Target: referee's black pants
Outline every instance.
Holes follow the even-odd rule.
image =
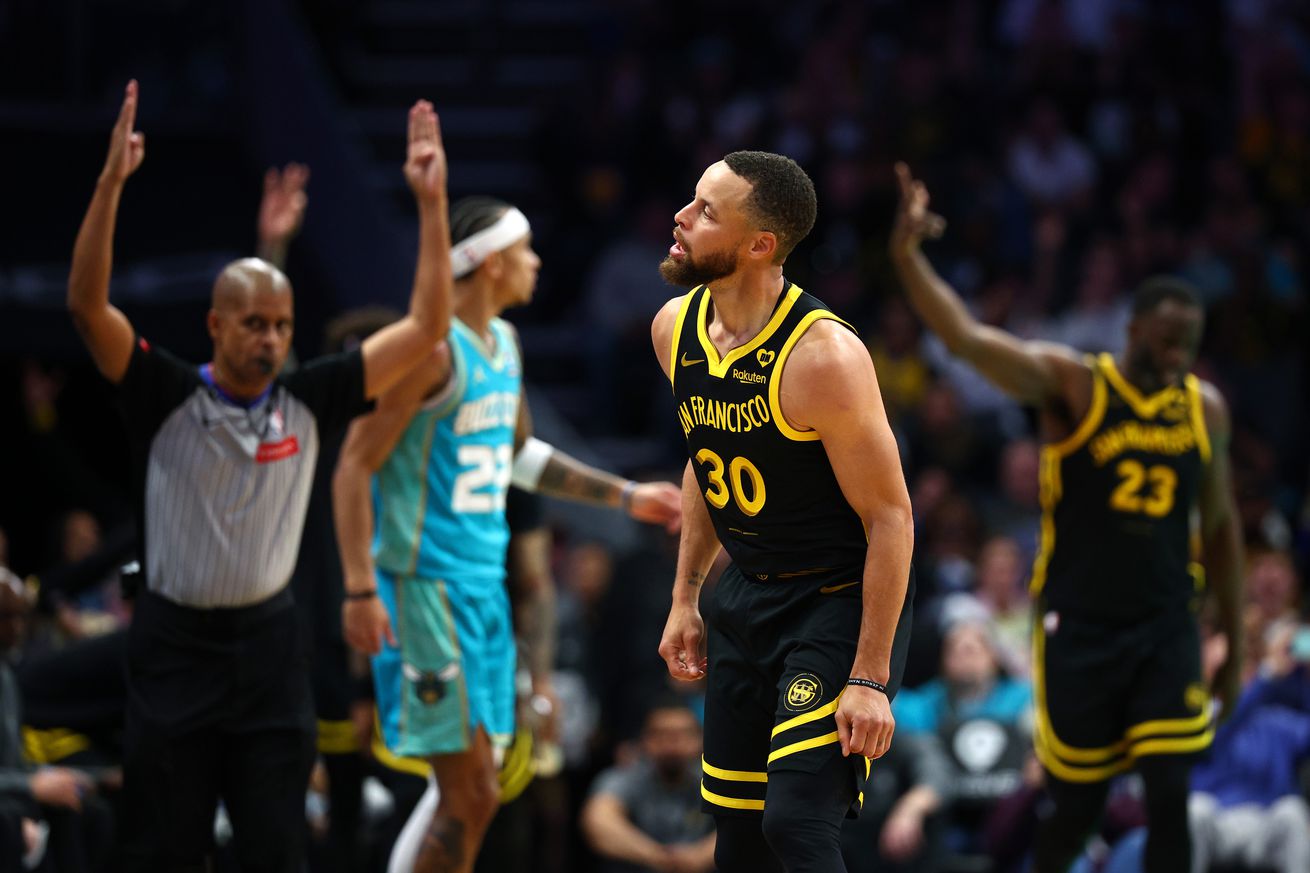
[[[205,871],[213,846],[213,825],[218,799],[223,800],[232,824],[234,849],[243,871],[298,871],[303,853],[305,791],[314,753],[315,730],[307,655],[289,590],[248,608],[193,610],[147,592],[139,596],[128,641],[124,792],[124,868],[129,871]]]

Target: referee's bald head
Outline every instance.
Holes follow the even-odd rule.
[[[215,281],[207,324],[214,347],[215,378],[223,388],[239,398],[259,396],[282,368],[290,349],[294,321],[293,302],[290,283],[282,272],[270,263],[257,258],[244,258],[228,264]]]
[[[217,278],[212,291],[211,306],[215,309],[229,309],[244,302],[251,294],[268,293],[291,294],[291,286],[285,274],[274,265],[260,258],[249,257],[236,260],[226,265]]]

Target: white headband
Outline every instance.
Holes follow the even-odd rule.
[[[518,208],[510,207],[493,225],[475,233],[452,246],[450,257],[454,278],[461,278],[473,272],[491,253],[505,249],[530,233],[530,225],[525,215]]]

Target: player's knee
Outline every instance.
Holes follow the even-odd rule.
[[[826,869],[822,866],[814,866],[822,860],[840,855],[840,830],[839,823],[816,818],[813,811],[791,804],[771,802],[766,808],[763,819],[762,828],[765,839],[788,871],[805,871]]]
[[[1148,810],[1153,810],[1152,814],[1185,814],[1190,793],[1190,761],[1177,756],[1158,756],[1153,759],[1149,758],[1142,759],[1138,766],[1144,782]]]
[[[499,786],[495,775],[479,773],[457,781],[440,785],[441,799],[441,807],[438,814],[445,814],[469,823],[480,828],[489,823],[494,816],[499,806]]]
[[[768,845],[760,837],[759,823],[756,819],[716,817],[715,869],[721,873],[780,873],[782,869]]]

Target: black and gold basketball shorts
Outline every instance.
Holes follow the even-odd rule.
[[[1104,781],[1132,767],[1137,759],[1151,755],[1190,755],[1208,748],[1214,736],[1214,709],[1209,691],[1202,680],[1199,633],[1195,615],[1185,610],[1172,611],[1142,622],[1126,625],[1083,620],[1045,608],[1039,601],[1034,621],[1034,687],[1035,703],[1034,744],[1039,759],[1050,774],[1064,781],[1083,783]]]
[[[765,808],[769,773],[785,769],[814,774],[841,751],[834,714],[854,660],[862,616],[862,568],[765,580],[745,576],[733,565],[727,569],[702,609],[707,625],[708,666],[702,788],[703,810],[714,815],[758,816]],[[893,696],[899,686],[908,645],[914,587],[912,576],[893,645],[889,694]],[[870,768],[867,758],[851,756],[851,776],[855,781],[854,815]],[[815,784],[815,792],[832,792],[832,785]]]

